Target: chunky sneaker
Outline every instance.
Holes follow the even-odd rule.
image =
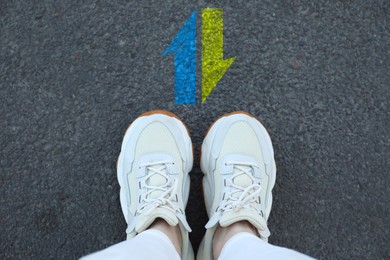
[[[193,164],[193,152],[191,140],[187,129],[177,116],[167,111],[158,110],[145,113],[138,117],[130,126],[125,134],[117,164],[117,171],[120,188],[120,200],[123,213],[128,226],[126,231],[128,240],[149,227],[157,218],[162,218],[171,226],[179,225],[182,236],[182,259],[193,259],[194,257],[188,234],[191,230],[186,220],[185,209],[188,200],[190,185],[189,173]]]
[[[198,251],[197,259],[203,260],[212,259],[212,240],[218,225],[225,227],[239,221],[249,221],[257,230],[260,238],[267,241],[270,234],[267,223],[272,203],[272,196],[271,192],[275,184],[276,172],[272,143],[267,131],[255,117],[245,112],[235,112],[223,116],[211,126],[202,144],[201,169],[204,174],[203,183],[204,196],[207,212],[210,219],[206,225],[207,230]]]

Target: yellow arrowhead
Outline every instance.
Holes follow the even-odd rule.
[[[236,57],[225,60],[223,58],[223,10],[215,8],[207,8],[202,10],[202,103],[204,102],[228,69],[234,61]]]

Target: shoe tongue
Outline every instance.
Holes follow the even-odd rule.
[[[224,212],[219,220],[219,224],[223,227],[225,227],[239,221],[247,221],[253,225],[259,232],[262,237],[268,237],[270,234],[265,220],[255,210],[248,208],[241,208],[238,212],[234,211],[235,210]],[[253,184],[253,180],[246,174],[239,174],[238,176],[232,179],[232,183],[245,189],[246,188]],[[235,198],[239,198],[243,191],[236,191],[231,196]],[[247,170],[249,172],[251,171],[251,167],[242,165],[238,165],[243,169]],[[234,166],[233,175],[242,171]]]
[[[233,184],[234,184],[241,187],[245,189],[246,188],[253,184],[252,179],[247,175],[249,174],[241,174],[236,177],[232,179]],[[248,170],[246,171],[251,171],[251,168],[248,166],[239,166],[242,168]],[[234,167],[233,174],[235,174],[240,172],[242,171]],[[233,195],[236,195],[240,196],[241,194],[241,192],[237,192]],[[237,196],[233,196],[235,197]]]
[[[136,222],[135,229],[137,233],[139,233],[143,231],[149,227],[157,218],[161,218],[165,220],[169,225],[174,226],[178,224],[178,219],[174,213],[166,208],[161,207],[153,210],[151,213],[146,216],[142,215],[138,217],[138,221]]]
[[[254,212],[253,210],[245,208],[241,208],[238,212],[234,211],[228,211],[223,213],[219,221],[220,225],[224,227],[234,223],[235,222],[243,220],[247,220],[248,221],[258,228],[260,228],[260,223],[258,223],[259,215]],[[251,167],[243,165],[237,165],[241,168],[235,167],[233,169],[233,175],[237,174],[238,175],[231,180],[233,184],[239,186],[243,189],[245,189],[254,183],[252,180],[248,175],[249,174],[242,173],[242,170],[246,170],[250,172],[251,171]],[[239,191],[234,191],[231,195],[233,198],[238,199],[244,191],[238,190]]]
[[[146,229],[158,218],[164,219],[168,224],[172,226],[176,226],[179,222],[179,220],[175,213],[171,210],[167,209],[167,208],[163,206],[155,209],[146,215],[139,215],[135,226],[135,230],[138,234]],[[167,185],[169,181],[166,177],[159,174],[154,174],[146,180],[147,185],[158,187]],[[165,190],[154,190],[146,197],[149,199],[156,199],[160,197]],[[161,172],[166,172],[166,165],[159,164],[157,165],[149,166],[149,168],[153,168]],[[189,225],[185,223],[183,224],[186,228]]]
[[[151,186],[157,186],[155,187],[166,185],[168,181],[169,180],[165,177],[159,174],[154,174],[147,180],[147,184]],[[148,195],[148,198],[157,198],[164,192],[160,190],[159,190],[155,190]],[[159,164],[160,165],[149,166],[149,168],[160,169],[164,169],[159,171],[166,171],[165,167],[165,165]]]
[[[232,179],[233,184],[234,184],[241,187],[245,189],[246,188],[253,184],[252,179],[246,174],[239,174],[238,176]],[[242,191],[237,191],[232,194],[232,197],[237,198],[239,198],[242,193]],[[239,167],[248,171],[251,171],[251,168],[248,166],[241,166]],[[243,172],[239,169],[238,169],[235,167],[233,171],[233,175],[234,174],[241,172]]]

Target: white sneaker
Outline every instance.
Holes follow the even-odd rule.
[[[211,126],[202,144],[201,169],[204,174],[203,183],[204,197],[209,220],[206,226],[207,231],[198,250],[197,259],[203,260],[212,259],[212,240],[218,225],[224,227],[243,220],[250,222],[258,231],[260,238],[267,241],[270,233],[266,223],[271,210],[272,198],[271,192],[274,186],[276,177],[276,168],[271,140],[266,130],[258,120],[246,112],[235,112],[223,116]]]
[[[194,257],[188,234],[191,230],[186,220],[185,209],[188,200],[190,185],[189,173],[193,164],[193,150],[191,140],[187,129],[183,122],[175,115],[167,111],[157,110],[142,114],[131,124],[125,134],[117,164],[117,171],[120,188],[120,199],[122,210],[128,226],[126,231],[128,240],[149,227],[156,218],[162,218],[171,226],[179,225],[183,239],[182,248],[182,259],[193,259]]]

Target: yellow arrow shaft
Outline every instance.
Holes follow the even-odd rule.
[[[223,56],[223,9],[207,8],[202,10],[202,102],[204,102],[207,98],[233,62],[235,58],[231,58],[224,61]]]
[[[202,10],[202,60],[223,60],[223,10],[215,8],[207,8]]]

